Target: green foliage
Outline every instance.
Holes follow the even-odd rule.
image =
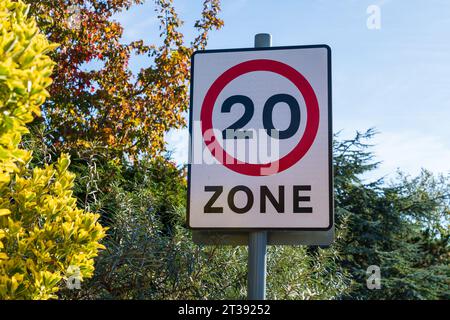
[[[100,254],[96,262],[95,276],[78,292],[65,290],[64,298],[91,299],[96,298],[111,299],[245,299],[247,278],[247,247],[230,247],[198,246],[192,243],[192,235],[185,225],[186,186],[185,169],[179,169],[165,157],[144,161],[138,166],[111,165],[108,160],[96,155],[95,165],[83,165],[86,161],[74,161],[78,179],[77,195],[81,199],[90,194],[86,203],[90,209],[100,213],[110,229],[104,243],[107,249]],[[346,289],[350,283],[348,276],[338,263],[340,247],[336,245],[330,248],[310,250],[303,247],[269,247],[268,276],[269,297],[279,299],[311,299],[338,298]],[[96,177],[89,184],[95,188],[87,190],[84,177]],[[345,234],[344,230],[340,230],[339,237]]]
[[[450,280],[449,253],[449,238],[450,180],[442,176],[434,176],[425,170],[417,177],[411,178],[400,173],[394,181],[389,183],[380,180],[367,184],[360,176],[378,165],[373,162],[373,156],[366,141],[374,135],[373,129],[363,134],[358,134],[354,139],[337,143],[335,147],[336,189],[335,193],[338,219],[344,215],[348,220],[348,235],[343,241],[345,259],[342,265],[353,275],[354,283],[349,298],[362,299],[448,299],[450,294],[448,285]],[[369,290],[366,286],[366,269],[371,265],[378,265],[381,270],[381,290]]]
[[[0,2],[0,107],[1,111],[0,120],[0,299],[42,299],[55,298],[63,279],[74,275],[75,270],[80,281],[92,275],[94,258],[97,254],[98,249],[104,247],[97,242],[104,236],[105,231],[97,221],[99,216],[76,208],[76,199],[72,195],[72,189],[75,176],[67,170],[70,163],[69,157],[63,153],[55,165],[46,165],[42,168],[36,167],[32,169],[28,165],[31,158],[31,152],[18,148],[23,134],[28,132],[25,125],[33,120],[33,113],[39,115],[39,108],[48,94],[46,88],[51,82],[50,76],[53,63],[46,53],[54,48],[39,31],[34,20],[28,17],[28,7],[21,2],[5,1]]]
[[[322,300],[327,299],[338,299],[349,291],[351,283],[350,274],[342,267],[340,263],[342,259],[341,255],[343,250],[340,244],[345,237],[346,231],[343,223],[338,227],[335,242],[331,247],[324,249],[317,247],[295,246],[275,246],[269,247],[268,254],[268,279],[267,290],[269,299],[294,299],[309,300],[318,299]]]
[[[448,295],[448,229],[446,225],[448,210],[448,180],[425,172],[415,179],[399,175],[394,184],[381,181],[366,184],[360,176],[377,166],[366,142],[375,133],[371,130],[350,140],[336,141],[334,149],[335,153],[337,234],[335,243],[329,248],[290,246],[276,246],[268,248],[268,297],[274,299],[445,299]],[[89,199],[84,203],[92,210],[101,213],[111,232],[105,243],[107,248],[98,258],[95,276],[80,292],[65,292],[64,298],[151,299],[245,299],[246,293],[247,251],[245,247],[214,247],[193,245],[192,236],[185,224],[185,172],[166,159],[160,158],[144,161],[138,166],[114,164],[97,154],[87,167],[88,160],[75,161],[79,178],[76,190],[79,199]],[[371,265],[381,266],[382,290],[369,290],[366,286],[366,268]],[[90,186],[88,191],[86,181]]]

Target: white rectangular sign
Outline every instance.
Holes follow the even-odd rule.
[[[333,224],[332,144],[331,111],[331,49],[325,45],[197,51],[192,58],[191,98],[190,115],[190,147],[188,181],[188,225],[194,229],[276,229],[329,230]]]

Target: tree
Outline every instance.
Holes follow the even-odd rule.
[[[348,221],[348,235],[342,244],[344,257],[342,265],[353,277],[354,283],[347,297],[357,299],[449,299],[448,284],[450,280],[449,253],[449,243],[450,181],[443,176],[436,176],[424,170],[418,177],[412,178],[400,173],[396,179],[389,183],[381,179],[371,183],[365,183],[361,176],[374,168],[378,165],[373,160],[373,155],[367,142],[375,133],[372,129],[365,133],[358,133],[356,138],[335,143],[335,197],[337,208],[336,212],[338,220],[344,216]],[[366,285],[367,276],[366,271],[370,265],[379,265],[381,272],[381,290],[369,290]]]
[[[63,153],[55,165],[47,165],[43,168],[29,166],[32,154],[19,146],[22,135],[28,132],[26,124],[32,122],[34,114],[40,115],[40,106],[48,95],[46,89],[51,83],[50,75],[52,71],[53,63],[46,53],[55,48],[55,44],[50,44],[37,28],[35,20],[28,17],[29,7],[23,3],[7,0],[0,2],[0,107],[2,111],[0,117],[0,299],[42,299],[55,298],[63,279],[71,278],[80,281],[93,275],[94,258],[99,248],[104,248],[98,241],[105,236],[105,230],[97,221],[99,216],[76,208],[76,200],[72,195],[74,175],[67,170],[70,163],[69,157]]]
[[[123,30],[121,25],[112,19],[113,14],[129,8],[132,4],[141,4],[143,0],[110,0],[106,1],[90,0],[45,0],[39,1],[27,0],[33,13],[38,17],[38,24],[51,41],[61,44],[52,56],[56,64],[53,76],[54,81],[50,89],[51,96],[43,106],[43,119],[50,134],[46,135],[49,145],[54,145],[60,150],[72,151],[90,149],[94,148],[117,156],[128,155],[134,160],[138,154],[145,153],[152,156],[157,154],[164,149],[163,134],[171,128],[178,128],[185,125],[184,113],[187,109],[190,56],[193,50],[205,48],[207,41],[208,31],[222,27],[223,22],[217,16],[220,9],[218,0],[205,0],[201,17],[194,26],[198,31],[198,35],[192,43],[186,44],[182,34],[179,29],[183,22],[179,19],[171,0],[155,0],[156,10],[160,24],[162,44],[146,45],[142,40],[126,44],[120,43]],[[131,55],[149,56],[148,66],[133,74],[128,66]],[[95,61],[98,68],[87,69],[86,64]]]

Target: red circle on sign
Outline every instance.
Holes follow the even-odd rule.
[[[202,135],[206,145],[215,158],[226,167],[238,173],[253,176],[259,176],[268,175],[284,171],[299,161],[309,150],[317,134],[319,123],[319,108],[316,96],[310,84],[301,73],[288,65],[277,61],[265,59],[257,59],[240,63],[227,70],[216,79],[209,89],[205,96],[202,106],[200,118],[201,118]],[[274,162],[262,164],[254,164],[243,162],[234,158],[225,151],[215,137],[212,128],[212,116],[215,103],[219,95],[226,85],[236,78],[244,74],[257,71],[265,71],[277,73],[291,81],[301,93],[306,103],[307,117],[307,121],[305,131],[299,142],[288,154]],[[205,136],[208,132],[212,134],[210,141],[206,141]],[[271,172],[268,174],[262,174],[265,172]],[[271,168],[277,171],[272,172]],[[223,161],[224,158],[228,160]]]

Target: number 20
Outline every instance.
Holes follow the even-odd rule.
[[[299,128],[300,124],[300,107],[297,101],[293,96],[286,94],[275,94],[268,99],[264,105],[263,110],[263,126],[269,136],[280,139],[287,139],[293,136]],[[221,112],[228,113],[230,112],[233,105],[238,104],[242,104],[244,107],[244,113],[241,118],[227,128],[222,131],[223,139],[232,138],[238,139],[247,138],[252,138],[252,134],[253,132],[245,130],[238,130],[243,127],[250,121],[254,114],[254,103],[249,97],[242,95],[233,95],[225,100],[221,108]],[[276,104],[281,102],[284,102],[289,106],[291,115],[291,120],[287,129],[281,131],[279,130],[275,130],[273,123],[273,111]],[[273,132],[277,133],[274,137]]]

